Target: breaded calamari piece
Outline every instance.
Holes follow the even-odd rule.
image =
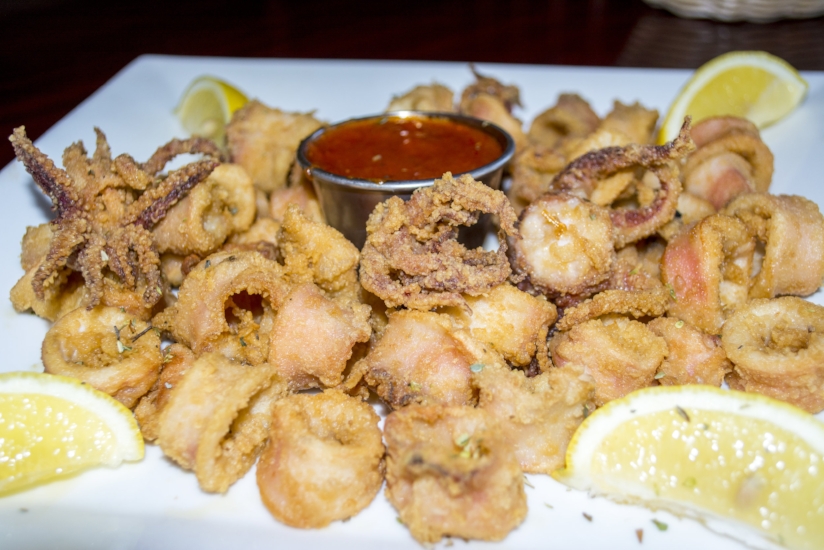
[[[511,272],[506,253],[507,246],[504,236],[517,234],[514,224],[516,216],[505,194],[474,180],[468,173],[456,179],[448,172],[431,187],[417,189],[407,202],[395,196],[375,207],[367,222],[367,238],[362,253],[360,273],[361,283],[366,290],[382,298],[390,308],[401,305],[425,311],[440,306],[464,306],[463,294],[476,295],[482,294],[505,281]],[[500,248],[496,251],[468,250],[456,240],[459,226],[471,226],[477,222],[480,213],[496,214],[501,228],[499,232]]]
[[[564,465],[566,449],[573,434],[585,417],[585,410],[593,410],[594,384],[591,377],[585,376],[583,367],[573,364],[560,368],[551,368],[531,378],[516,369],[503,368],[495,364],[487,365],[472,374],[472,383],[479,391],[479,408],[484,409],[499,421],[503,427],[503,438],[514,451],[524,472],[549,474]]]
[[[280,400],[273,407],[269,442],[262,454],[257,466],[257,481],[263,503],[277,520],[290,526],[301,528],[322,528],[334,521],[348,519],[367,507],[381,488],[384,476],[384,449],[381,432],[378,427],[379,417],[367,403],[335,390],[328,390],[319,394],[295,394]]]
[[[368,305],[353,303],[348,308],[323,295],[317,286],[311,283],[304,283],[295,287],[286,297],[274,320],[269,339],[269,363],[292,390],[338,386],[342,381],[342,376],[356,343],[369,341],[371,330],[368,320],[370,312]]]
[[[595,405],[600,406],[611,400],[622,397],[632,391],[652,385],[655,375],[668,352],[665,340],[655,334],[643,323],[621,317],[595,319],[576,325],[566,332],[558,333],[548,342],[554,364],[563,368],[569,364],[582,365],[586,373],[594,379],[596,387],[594,399]]]
[[[385,419],[384,434],[387,445],[386,496],[398,512],[400,520],[419,543],[435,543],[445,536],[494,541],[501,540],[524,520],[527,512],[523,473],[513,450],[506,442],[499,424],[486,410],[467,407],[415,406],[393,412]]]
[[[271,108],[256,100],[252,100],[243,107],[235,112],[226,129],[227,143],[232,162],[239,164],[246,170],[257,188],[267,193],[286,186],[287,178],[300,142],[324,124],[310,113],[289,113],[276,108]]]

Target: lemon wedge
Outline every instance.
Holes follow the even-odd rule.
[[[792,548],[822,548],[824,544],[824,424],[799,408],[764,396],[698,385],[694,386],[660,386],[637,391],[608,403],[588,417],[575,433],[567,451],[565,468],[554,473],[552,477],[572,487],[619,501],[637,503],[656,509],[664,509],[701,520],[723,521],[736,527],[754,528],[761,536]]]
[[[734,51],[715,58],[700,67],[681,90],[672,104],[664,120],[658,137],[661,144],[676,137],[686,115],[692,115],[694,123],[711,116],[732,115],[747,118],[761,128],[778,121],[796,108],[806,95],[808,84],[792,66],[782,59],[762,51]]]
[[[48,374],[16,372],[0,374],[0,495],[59,478],[96,466],[118,466],[121,462],[140,460],[144,453],[143,438],[131,411],[110,396],[72,378]]]
[[[200,76],[191,83],[183,94],[175,112],[182,125],[190,134],[210,138],[220,142],[225,134],[225,126],[230,120],[233,113],[248,102],[247,96],[231,84],[211,76]]]

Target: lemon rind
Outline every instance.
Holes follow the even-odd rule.
[[[676,100],[670,107],[660,129],[658,141],[663,143],[677,135],[683,120],[684,112],[698,89],[702,88],[706,83],[726,69],[735,66],[750,66],[764,69],[766,64],[749,63],[741,63],[742,59],[750,61],[757,58],[768,60],[769,67],[776,69],[776,73],[783,82],[792,82],[798,85],[794,105],[785,115],[802,102],[810,86],[794,67],[781,58],[763,51],[733,51],[715,58],[698,68],[695,72],[679,91]],[[760,124],[761,127],[771,124],[778,119]]]

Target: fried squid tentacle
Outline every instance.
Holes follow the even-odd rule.
[[[396,196],[377,206],[367,222],[367,238],[362,253],[360,274],[362,287],[383,299],[390,308],[402,305],[411,308],[425,310],[440,306],[465,306],[462,294],[477,295],[487,292],[507,279],[511,273],[504,235],[517,235],[514,224],[516,215],[505,195],[465,175],[456,180],[448,172],[431,187],[417,190],[406,203]],[[458,226],[475,224],[482,212],[497,215],[501,230],[499,234],[501,244],[498,251],[468,250],[456,240]]]
[[[653,173],[657,178],[657,189],[652,200],[646,206],[613,208],[609,214],[615,229],[615,247],[619,248],[653,234],[659,228],[669,221],[675,214],[681,189],[678,171],[674,164],[695,148],[689,134],[689,118],[687,118],[678,136],[673,141],[661,146],[645,146],[632,144],[622,147],[610,147],[593,151],[577,158],[555,177],[550,187],[554,191],[573,193],[583,198],[591,198],[599,182],[628,169],[642,167]]]
[[[108,305],[116,305],[104,297],[108,270],[116,276],[121,287],[136,293],[142,285],[143,309],[150,309],[162,296],[163,290],[160,284],[159,258],[148,230],[164,216],[169,208],[184,196],[194,186],[208,176],[218,164],[215,160],[205,160],[190,164],[171,173],[165,178],[154,177],[171,157],[181,153],[202,152],[214,157],[218,154],[215,145],[199,139],[169,142],[144,165],[137,165],[130,157],[122,155],[113,161],[105,135],[97,128],[97,146],[93,157],[89,158],[82,144],[78,142],[65,150],[64,158],[65,171],[58,168],[27,138],[24,127],[16,128],[10,139],[17,155],[40,188],[51,198],[56,215],[52,223],[54,234],[48,253],[30,281],[37,299],[44,300],[46,290],[70,270],[82,273],[88,290],[87,307],[91,309],[103,300]]]

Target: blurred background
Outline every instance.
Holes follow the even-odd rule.
[[[748,12],[762,19],[777,19],[766,23],[683,18],[639,0],[528,0],[496,1],[420,0],[403,4],[384,0],[287,2],[275,0],[156,0],[105,2],[70,0],[0,0],[0,35],[5,39],[0,57],[0,131],[8,135],[14,127],[24,123],[31,138],[39,136],[137,56],[145,53],[186,55],[257,57],[427,60],[670,68],[696,68],[713,57],[732,50],[765,50],[783,58],[801,70],[824,70],[824,17],[788,19],[768,15],[771,9],[792,8],[793,0],[748,0],[758,6]],[[675,0],[675,4],[698,6],[747,4],[747,0]],[[0,167],[13,160],[11,146],[0,148]],[[815,13],[824,13],[824,2],[803,1]],[[673,4],[665,0],[647,0],[656,4]]]

